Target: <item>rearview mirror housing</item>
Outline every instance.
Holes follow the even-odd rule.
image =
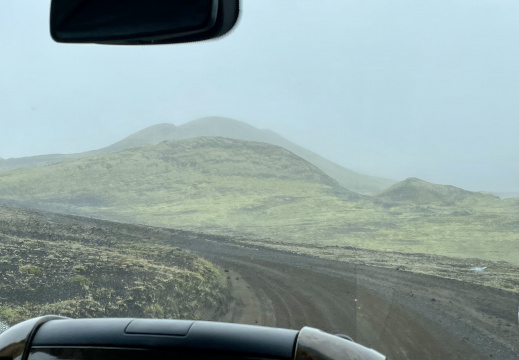
[[[237,21],[239,13],[239,0],[51,0],[50,31],[52,37],[56,42],[67,43],[90,43],[124,45],[165,44],[201,41],[215,38],[223,35],[233,28]]]

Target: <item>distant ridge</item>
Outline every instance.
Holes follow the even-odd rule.
[[[517,192],[493,192],[491,193],[501,198],[502,199],[515,198],[519,198],[519,193]]]
[[[384,178],[361,174],[341,166],[315,153],[297,145],[287,140],[274,132],[269,130],[259,129],[244,122],[222,117],[205,117],[177,126],[172,124],[164,123],[148,127],[133,134],[107,147],[83,153],[63,155],[59,154],[37,156],[24,158],[10,159],[0,163],[0,173],[22,167],[41,166],[70,160],[94,154],[109,153],[146,145],[156,145],[163,141],[177,141],[191,138],[216,136],[249,141],[255,141],[283,147],[309,162],[334,179],[343,187],[348,190],[363,194],[375,194],[393,185],[395,181]]]
[[[137,132],[116,143],[101,150],[102,151],[117,151],[131,147],[156,144],[163,141],[176,141],[190,138],[214,136],[232,138],[241,140],[265,142],[280,146],[274,142],[288,141],[270,130],[260,130],[250,125],[240,121],[222,117],[204,117],[179,126],[173,124],[165,123],[154,125]]]
[[[440,185],[427,182],[417,178],[412,177],[397,183],[386,190],[373,197],[386,201],[409,203],[417,204],[421,205],[432,204],[450,205],[471,200],[494,200],[498,199],[496,196],[479,192],[473,192],[449,185]]]
[[[156,144],[162,141],[174,141],[203,136],[214,136],[231,138],[241,140],[264,142],[270,144],[280,146],[290,151],[311,163],[334,179],[342,186],[348,190],[364,194],[373,194],[381,191],[396,183],[392,180],[361,174],[345,168],[289,141],[274,132],[269,130],[259,129],[240,121],[222,117],[205,117],[177,126],[170,124],[160,124],[149,127],[131,135],[124,139],[99,151],[104,152],[111,152],[138,146]]]

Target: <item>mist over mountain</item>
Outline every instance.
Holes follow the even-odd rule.
[[[514,198],[519,198],[519,192],[493,192],[491,193],[503,199]]]
[[[287,140],[274,132],[269,130],[262,130],[240,121],[221,117],[207,117],[191,121],[178,127],[172,124],[160,124],[149,127],[135,133],[107,147],[83,153],[63,155],[59,154],[35,156],[23,158],[9,159],[5,163],[0,162],[0,171],[5,171],[23,167],[40,166],[67,161],[89,155],[114,152],[134,147],[157,144],[163,141],[177,141],[190,138],[211,136],[232,138],[242,140],[262,142],[283,147],[313,164],[335,180],[346,189],[363,194],[372,194],[383,190],[395,183],[395,181],[379,177],[364,175],[345,168]]]
[[[272,131],[259,129],[240,121],[221,117],[207,117],[191,121],[178,127],[172,124],[160,124],[146,128],[100,151],[115,151],[131,147],[158,143],[165,140],[172,141],[203,136],[218,136],[243,140],[263,142],[283,147],[313,164],[333,178],[341,185],[347,189],[355,192],[367,194],[375,193],[384,189],[395,183],[393,180],[361,174],[345,168],[289,141]]]
[[[271,144],[284,140],[282,137],[269,130],[261,130],[243,122],[231,119],[220,117],[204,117],[179,126],[167,123],[155,125],[144,129],[135,133],[116,143],[101,150],[102,151],[116,151],[132,147],[152,144],[156,144],[163,141],[173,141],[203,136],[207,137],[212,136],[232,138],[242,140],[266,142]]]

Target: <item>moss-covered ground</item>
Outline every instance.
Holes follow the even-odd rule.
[[[88,157],[64,163],[37,168],[22,169],[0,174],[0,198],[35,208],[133,223],[244,237],[261,242],[306,247],[349,247],[386,252],[434,255],[485,261],[503,261],[519,266],[519,199],[504,200],[451,187],[441,187],[423,182],[409,181],[398,184],[390,192],[372,197],[356,194],[342,188],[333,180],[314,166],[284,149],[267,144],[219,138],[198,138],[131,149],[115,153]]]
[[[95,220],[71,220],[69,224],[52,220],[39,213],[0,206],[0,321],[11,325],[28,318],[48,314],[55,314],[73,317],[135,317],[217,319],[228,310],[229,292],[222,274],[208,262],[184,250],[164,243],[164,233],[150,228],[120,224],[101,223]]]

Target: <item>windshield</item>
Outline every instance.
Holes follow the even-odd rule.
[[[519,351],[519,141],[519,53],[517,46],[519,4],[509,0],[363,1],[312,1],[242,0],[239,24],[225,36],[214,41],[160,46],[63,45],[51,41],[48,29],[50,1],[28,2],[1,0],[0,29],[3,33],[0,80],[0,330],[32,317],[49,314],[77,317],[142,317],[213,320],[299,329],[306,325],[345,335],[394,359],[515,359]]]

